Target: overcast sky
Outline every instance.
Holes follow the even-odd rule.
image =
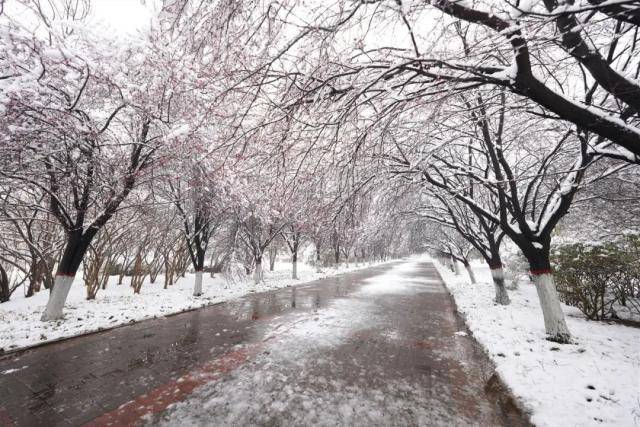
[[[102,22],[118,32],[128,33],[132,33],[139,29],[147,29],[153,13],[155,1],[151,0],[147,0],[144,6],[140,0],[92,0],[92,13],[91,22],[97,23]]]

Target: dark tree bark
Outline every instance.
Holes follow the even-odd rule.
[[[489,70],[483,78],[489,83],[507,86],[513,91],[530,99],[562,118],[575,124],[580,128],[591,131],[626,149],[637,156],[640,156],[640,133],[624,125],[621,121],[612,119],[586,106],[570,100],[552,90],[533,75],[529,51],[526,40],[519,28],[491,13],[469,8],[451,0],[435,0],[431,4],[450,16],[472,23],[484,26],[505,36],[512,46],[517,73],[513,82],[501,81],[490,76],[496,70]],[[586,55],[582,51],[581,57],[590,72],[595,72],[594,79],[622,96],[633,105],[638,106],[637,87],[630,88],[627,81],[622,82],[619,75],[613,73],[609,66],[593,55]],[[564,43],[580,43],[568,35],[569,40]]]
[[[10,291],[8,275],[2,265],[0,265],[0,303],[9,301],[11,293]]]
[[[615,4],[602,5],[608,0],[587,0],[591,5],[598,6],[599,11],[614,19],[632,24],[636,26],[640,26],[640,4],[631,5],[629,4]]]

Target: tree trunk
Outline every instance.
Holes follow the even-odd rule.
[[[10,298],[9,279],[4,268],[0,264],[0,303],[9,301]]]
[[[145,278],[147,274],[145,271],[143,264],[143,258],[139,252],[136,256],[132,274],[130,286],[133,288],[134,294],[139,294]]]
[[[111,258],[106,261],[106,264],[103,272],[101,288],[102,290],[106,290],[113,265],[115,261]]]
[[[173,281],[173,277],[174,273],[173,268],[173,264],[168,261],[168,256],[169,255],[165,256],[164,267],[164,289],[167,289],[169,285],[171,285]]]
[[[477,283],[475,275],[472,268],[471,267],[469,262],[464,262],[463,264],[469,276],[472,285]]]
[[[317,273],[321,273],[322,272],[321,265],[321,250],[320,243],[316,242],[315,247],[316,245],[316,271]]]
[[[122,285],[124,277],[127,275],[127,272],[132,265],[134,261],[134,259],[129,259],[130,255],[127,251],[122,255],[123,261],[121,265],[121,269],[118,276],[118,281],[117,285]]]
[[[195,259],[193,259],[193,265],[195,272],[195,279],[193,295],[197,297],[202,295],[202,286],[204,265],[206,253],[205,249],[200,242],[197,242],[195,250]]]
[[[292,279],[297,280],[298,280],[297,271],[297,250],[296,248],[296,252],[292,253]]]
[[[455,258],[453,258],[452,256],[451,261],[453,267],[453,271],[454,271],[456,276],[461,275],[461,273],[459,265]]]
[[[535,284],[541,307],[543,313],[545,328],[549,340],[561,343],[569,343],[571,339],[571,335],[567,326],[553,278],[549,256],[550,240],[549,236],[541,249],[529,247],[524,244],[519,245],[528,262],[531,276]]]
[[[549,339],[561,343],[570,343],[571,335],[565,321],[564,315],[562,311],[560,302],[554,282],[552,273],[550,271],[538,272],[532,271],[534,281],[543,313],[546,333],[549,335]]]
[[[46,290],[47,289],[52,289],[54,280],[52,275],[51,272],[52,267],[55,263],[54,259],[51,257],[47,257],[47,261],[43,262],[45,271],[44,270],[43,280],[43,284]]]
[[[63,308],[77,271],[88,248],[91,239],[84,239],[80,234],[72,234],[68,236],[66,245],[56,273],[53,289],[52,289],[44,312],[41,318],[42,321],[49,321],[63,319]]]
[[[259,284],[262,280],[263,276],[262,265],[262,260],[260,259],[255,261],[257,262],[256,263],[254,271],[254,275],[253,280],[254,278],[254,284]]]
[[[29,283],[27,290],[25,294],[25,298],[27,298],[31,297],[35,294],[35,290],[37,283],[34,278],[30,278]]]
[[[30,264],[29,285],[25,294],[25,298],[31,297],[35,294],[35,290],[37,286],[38,282],[38,264],[35,257],[38,255],[33,254],[33,251],[29,251],[31,252],[32,261]]]
[[[52,288],[44,313],[41,318],[42,321],[51,321],[61,319],[63,318],[63,308],[75,276],[76,275],[63,275],[58,273],[55,278],[53,290]]]
[[[269,271],[273,272],[275,267],[275,263],[277,256],[277,249],[270,248],[269,251]]]
[[[455,272],[454,263],[453,259],[452,258],[445,255],[445,263],[448,267],[451,272]]]
[[[493,281],[495,289],[495,300],[497,304],[504,305],[509,305],[510,301],[507,290],[505,284],[505,277],[503,267],[501,263],[499,264],[491,264],[490,267]]]
[[[203,271],[198,269],[195,273],[195,282],[193,296],[200,296],[202,295],[202,291]]]
[[[218,261],[218,257],[216,256],[212,253],[211,257],[210,258],[210,271],[209,269],[210,278],[214,278],[215,274],[215,266],[217,266]]]

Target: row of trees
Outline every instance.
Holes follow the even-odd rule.
[[[22,283],[27,283],[27,297],[43,287],[52,290],[43,320],[60,319],[70,287],[79,270],[83,271],[89,298],[93,298],[117,266],[120,273],[131,272],[134,291],[138,292],[147,273],[155,277],[163,268],[166,286],[171,284],[176,273],[186,269],[185,256],[196,273],[194,295],[202,294],[202,272],[208,260],[216,267],[237,259],[253,272],[256,283],[262,279],[263,256],[278,238],[287,244],[292,256],[294,278],[298,254],[305,241],[314,241],[318,255],[331,242],[336,262],[358,250],[360,255],[386,256],[391,247],[391,233],[366,231],[380,226],[366,206],[372,195],[360,195],[346,206],[342,192],[350,182],[326,178],[341,171],[328,161],[309,165],[296,161],[302,153],[286,145],[291,135],[287,125],[252,111],[265,107],[252,91],[265,85],[266,74],[257,72],[266,55],[262,50],[270,40],[271,22],[259,23],[270,11],[215,5],[206,10],[167,1],[150,33],[133,38],[125,48],[91,32],[85,22],[90,6],[89,1],[44,2],[26,0],[1,15],[3,32],[1,151],[2,238],[0,258],[3,301]]]
[[[205,270],[213,274],[223,272],[234,273],[233,269],[241,267],[248,274],[252,272],[256,283],[262,280],[262,265],[268,254],[272,271],[277,254],[288,253],[292,261],[292,278],[297,279],[297,261],[306,247],[313,246],[314,258],[308,260],[320,267],[339,262],[378,260],[406,251],[406,245],[382,228],[389,226],[391,222],[381,223],[367,212],[345,211],[335,219],[325,220],[313,213],[314,228],[288,217],[274,216],[268,224],[252,212],[247,216],[241,217],[243,207],[219,201],[204,205],[201,198],[193,195],[186,197],[156,200],[148,198],[135,204],[128,204],[105,225],[88,246],[79,269],[86,288],[87,299],[94,299],[99,291],[105,289],[111,276],[118,275],[118,284],[123,284],[126,277],[134,293],[139,293],[143,282],[148,278],[152,284],[161,276],[165,290],[189,269],[195,272],[194,296],[202,294],[202,277]],[[2,231],[0,268],[3,272],[1,291],[2,301],[8,301],[12,293],[23,287],[28,298],[41,290],[53,288],[55,267],[62,257],[66,242],[65,230],[56,223],[36,214],[28,219],[20,219],[13,209],[20,206],[7,203],[2,218],[9,224]],[[299,212],[310,218],[312,213]],[[150,189],[139,189],[144,193]]]
[[[550,255],[552,239],[562,219],[573,209],[590,209],[598,198],[592,190],[598,181],[610,179],[638,183],[640,136],[638,106],[640,57],[637,53],[639,4],[625,1],[614,6],[600,2],[526,1],[440,1],[422,2],[336,2],[319,11],[315,25],[307,25],[330,54],[317,58],[314,51],[303,57],[312,64],[309,78],[301,79],[286,69],[281,72],[295,94],[290,99],[305,126],[325,135],[328,147],[349,145],[353,157],[374,159],[380,169],[359,172],[379,176],[382,169],[415,190],[410,211],[436,226],[429,235],[430,244],[467,264],[471,253],[479,254],[493,271],[497,303],[508,304],[500,247],[505,240],[512,242],[526,258],[537,288],[548,338],[561,342],[571,341],[553,279]],[[402,34],[395,40],[378,36],[376,29]],[[638,201],[637,186],[623,196]],[[579,193],[594,203],[575,199]],[[628,231],[619,226],[618,235]]]
[[[260,281],[266,253],[274,253],[274,241],[281,238],[296,262],[303,241],[315,244],[318,260],[327,249],[336,257],[419,247],[446,252],[468,266],[470,257],[480,256],[492,270],[498,304],[509,304],[500,249],[505,241],[513,242],[526,258],[540,298],[546,331],[553,341],[570,341],[551,271],[551,240],[573,207],[595,211],[603,198],[599,182],[626,182],[625,204],[637,200],[638,164],[640,157],[638,23],[638,2],[499,1],[495,0],[411,2],[407,1],[247,2],[165,0],[150,30],[122,44],[110,43],[84,25],[89,2],[59,1],[65,7],[44,6],[37,0],[20,0],[22,11],[30,12],[30,26],[5,9],[2,16],[4,55],[1,74],[0,173],[4,222],[13,224],[12,241],[0,262],[19,264],[29,276],[45,275],[53,287],[44,320],[59,318],[70,285],[84,259],[96,257],[105,238],[117,240],[123,224],[131,224],[138,238],[180,243],[197,275],[195,293],[201,293],[202,271],[211,253],[218,260],[241,259]],[[124,232],[123,251],[133,252],[132,232]],[[628,228],[637,226],[631,213],[619,213]],[[114,255],[122,262],[135,262],[137,255]],[[176,253],[143,256],[170,261]]]

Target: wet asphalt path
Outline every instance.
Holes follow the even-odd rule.
[[[490,378],[494,369],[475,341],[461,332],[466,330],[432,265],[426,261],[388,264],[280,290],[250,295],[227,303],[57,343],[0,358],[0,372],[13,371],[0,376],[0,426],[127,425],[154,424],[179,425],[489,425],[527,425],[518,412]]]

